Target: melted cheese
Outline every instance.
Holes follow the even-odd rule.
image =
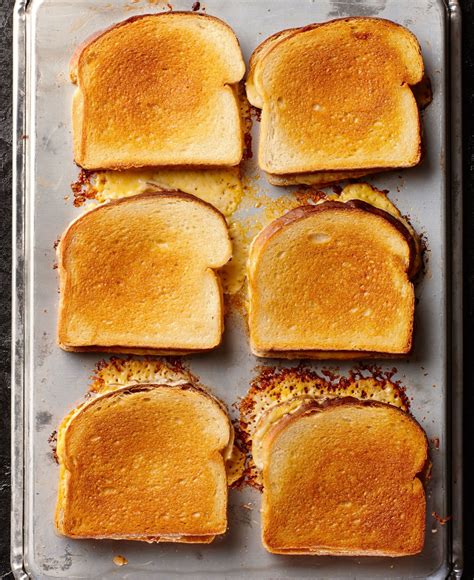
[[[219,274],[223,287],[225,293],[232,295],[237,293],[243,286],[246,276],[246,266],[249,244],[248,236],[244,228],[241,223],[234,221],[230,221],[229,226],[229,232],[232,242],[233,253],[230,261],[223,267],[219,270]]]
[[[97,191],[96,198],[99,202],[135,195],[154,189],[166,189],[179,190],[196,196],[214,206],[226,216],[230,216],[236,209],[242,197],[242,186],[239,167],[219,168],[193,169],[185,168],[163,169],[156,168],[121,171],[107,171],[97,173],[95,187]]]
[[[315,400],[319,402],[329,399],[351,397],[363,400],[372,400],[390,404],[406,411],[407,407],[403,396],[400,387],[388,380],[380,381],[372,377],[355,380],[339,380],[335,385],[312,372],[299,368],[287,368],[274,372],[269,376],[264,376],[261,382],[258,378],[241,404],[241,426],[246,435],[251,447],[253,462],[260,471],[263,467],[263,447],[265,438],[271,428],[287,415],[295,413],[304,405]],[[257,475],[256,483],[261,483]]]
[[[413,229],[403,217],[398,209],[384,193],[374,188],[370,185],[366,183],[353,183],[345,186],[340,195],[335,194],[328,196],[328,199],[344,202],[355,200],[361,200],[371,205],[388,213],[404,224],[412,233]]]
[[[246,459],[246,454],[242,451],[235,445],[233,445],[231,454],[226,460],[226,465],[227,483],[229,487],[240,480],[243,476],[245,471]]]

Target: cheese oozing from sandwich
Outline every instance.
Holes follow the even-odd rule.
[[[249,391],[240,404],[241,421],[240,426],[246,438],[255,465],[260,472],[263,468],[262,459],[262,443],[266,435],[273,425],[286,416],[295,413],[312,401],[322,402],[331,399],[350,397],[362,400],[372,400],[392,405],[404,411],[408,410],[407,401],[402,388],[396,383],[387,378],[378,379],[374,377],[353,379],[339,378],[336,384],[303,367],[295,368],[265,369],[255,378]],[[256,483],[261,483],[261,474],[256,474]]]
[[[239,166],[230,168],[210,168],[206,169],[174,168],[159,168],[98,172],[95,187],[97,191],[96,198],[99,202],[135,195],[152,189],[177,190],[191,194],[211,204],[226,216],[230,216],[237,208],[242,197],[243,193]]]

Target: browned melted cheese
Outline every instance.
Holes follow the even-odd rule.
[[[241,417],[240,426],[249,458],[246,469],[246,483],[261,489],[261,447],[264,436],[273,425],[284,417],[299,410],[301,406],[313,400],[320,401],[350,397],[362,400],[372,400],[396,406],[404,411],[408,411],[408,402],[402,386],[392,380],[392,373],[383,373],[375,367],[365,373],[353,373],[349,378],[332,373],[327,373],[323,376],[305,367],[279,369],[265,366],[252,382],[250,389],[239,405]]]

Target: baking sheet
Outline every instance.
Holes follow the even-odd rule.
[[[439,439],[439,449],[432,449],[433,475],[427,491],[426,547],[420,556],[396,559],[273,556],[265,552],[260,542],[259,493],[253,490],[230,491],[229,532],[210,546],[151,545],[129,542],[73,541],[56,535],[53,523],[58,473],[47,439],[65,414],[84,396],[92,371],[101,354],[64,353],[54,344],[58,294],[53,243],[80,210],[72,206],[70,184],[79,173],[72,161],[70,103],[74,87],[68,81],[68,62],[76,46],[92,33],[127,17],[169,9],[164,2],[91,0],[35,0],[17,5],[15,31],[19,50],[15,56],[17,95],[15,129],[18,140],[15,173],[16,253],[13,410],[14,418],[12,564],[17,577],[52,578],[175,578],[306,578],[310,577],[445,578],[457,566],[459,576],[461,549],[458,523],[441,526],[431,513],[447,516],[459,505],[459,491],[452,497],[450,442],[450,389],[457,389],[455,405],[459,404],[459,374],[452,384],[452,370],[460,371],[451,358],[451,312],[459,317],[459,297],[452,312],[451,274],[456,274],[459,285],[459,270],[451,270],[452,236],[459,233],[459,208],[450,201],[460,199],[460,186],[451,190],[449,110],[447,104],[449,86],[449,21],[447,7],[441,0],[364,1],[294,0],[210,0],[200,5],[209,13],[225,20],[236,30],[246,61],[254,48],[271,33],[285,28],[351,15],[377,16],[391,19],[408,27],[418,36],[435,97],[424,115],[426,157],[421,167],[366,179],[371,184],[390,191],[390,197],[427,241],[427,273],[418,286],[414,353],[407,362],[389,361],[383,368],[398,367],[397,378],[406,385],[413,412],[431,439]],[[217,351],[187,359],[193,372],[229,405],[245,394],[259,360],[251,356],[239,317],[227,320],[223,344]],[[262,177],[256,184],[267,196],[285,196],[285,189],[271,188]],[[192,0],[172,2],[174,10],[191,10]],[[112,560],[118,553],[128,558],[128,565],[119,569]],[[254,125],[254,148],[256,152],[258,122]],[[351,367],[351,363],[336,364],[342,371]],[[253,503],[252,512],[242,505]],[[249,172],[257,171],[250,162]],[[454,150],[453,161],[460,151]]]

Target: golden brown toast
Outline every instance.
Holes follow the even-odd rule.
[[[353,358],[404,355],[411,351],[414,311],[414,291],[410,278],[416,270],[416,245],[407,228],[389,213],[359,200],[343,202],[329,201],[316,205],[303,206],[292,210],[263,229],[252,243],[248,263],[250,344],[254,355],[265,357],[310,358]]]
[[[263,471],[262,539],[267,551],[280,554],[379,556],[405,556],[419,553],[423,549],[425,525],[425,493],[419,476],[428,462],[428,449],[426,435],[414,419],[396,407],[374,401],[366,402],[345,398],[319,403],[315,400],[305,403],[295,412],[285,415],[273,424],[265,434],[262,451]]]
[[[73,125],[74,157],[77,164],[88,169],[122,169],[130,167],[184,165],[234,166],[240,162],[243,152],[243,140],[239,108],[234,87],[244,75],[245,68],[237,38],[229,26],[215,17],[189,12],[170,12],[133,17],[95,35],[78,48],[71,62],[70,77],[78,86],[73,98]]]
[[[59,344],[64,350],[123,352],[148,354],[197,352],[212,349],[220,343],[223,330],[223,302],[221,285],[215,271],[231,258],[231,244],[225,219],[215,208],[194,196],[177,192],[162,192],[141,194],[106,203],[84,214],[67,228],[58,247],[60,290],[58,333]]]
[[[418,107],[411,88],[422,80],[424,71],[420,48],[415,36],[403,27],[387,20],[357,17],[315,24],[273,36],[260,47],[251,62],[247,91],[250,102],[262,110],[258,165],[266,172],[275,176],[334,171],[354,171],[413,166],[419,162],[421,155],[421,131]]]
[[[232,439],[231,423],[223,406],[203,390],[187,384],[172,387],[158,384],[128,385],[100,395],[80,406],[65,418],[59,430],[57,451],[60,465],[60,482],[55,522],[59,533],[74,538],[98,538],[197,543],[207,543],[226,531],[227,486],[224,455]]]

